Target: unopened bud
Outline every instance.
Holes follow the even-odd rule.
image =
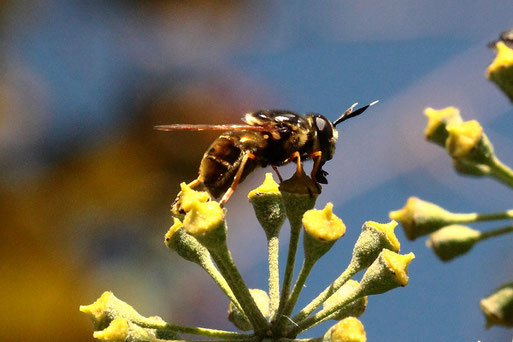
[[[333,208],[333,203],[328,203],[323,210],[312,209],[304,213],[302,221],[305,228],[304,243],[305,259],[316,260],[326,253],[333,245],[337,240],[345,234],[346,227],[341,219],[334,215],[332,210]]]
[[[318,185],[302,171],[300,175],[296,173],[289,179],[282,182],[279,187],[283,197],[283,202],[287,216],[293,227],[300,227],[303,214],[314,207],[317,198],[320,192]]]
[[[99,340],[109,342],[152,342],[157,340],[153,329],[145,329],[135,324],[124,318],[117,318],[112,321],[108,327],[100,331],[96,331],[93,333],[93,337]]]
[[[274,180],[271,173],[266,173],[264,182],[258,187],[250,192],[248,195],[249,200],[252,204],[257,218],[264,230],[268,238],[278,235],[282,225],[286,218],[285,211],[282,200],[282,195],[277,184]]]
[[[408,265],[415,256],[411,253],[405,255],[401,255],[386,249],[384,249],[375,261],[366,271],[361,280],[360,285],[363,289],[363,293],[366,295],[380,294],[401,286],[402,287],[407,285],[409,280],[407,269]]]
[[[209,250],[227,246],[226,245],[226,225],[224,219],[224,212],[219,203],[214,201],[205,202],[195,201],[190,204],[190,210],[186,215],[183,222],[183,226],[187,233],[191,234],[193,236],[205,247]]]
[[[496,43],[497,54],[495,60],[488,66],[486,74],[487,78],[493,82],[508,96],[511,101],[513,101],[513,49],[509,48],[504,42],[500,41]]]
[[[183,224],[174,216],[174,223],[165,236],[165,243],[167,247],[177,252],[180,256],[186,260],[193,262],[197,264],[202,264],[200,263],[210,256],[206,248],[201,245],[195,238],[187,233],[183,228]]]
[[[428,123],[425,130],[425,136],[427,140],[439,145],[445,148],[445,142],[449,135],[447,129],[447,125],[454,124],[460,124],[462,120],[458,109],[454,107],[448,107],[438,110],[429,107],[425,109],[424,113],[428,118]]]
[[[350,265],[358,271],[370,266],[378,256],[382,249],[388,249],[398,253],[401,245],[394,232],[397,222],[393,221],[383,224],[372,221],[366,221],[362,227],[362,231],[354,247]]]
[[[447,126],[449,136],[446,141],[446,150],[453,158],[462,160],[469,164],[488,164],[492,162],[494,155],[494,151],[493,146],[483,131],[483,128],[476,119],[458,124],[454,124]]]
[[[106,290],[93,304],[80,306],[80,311],[88,315],[92,320],[96,331],[97,330],[101,330],[105,328],[116,318],[123,318],[138,324],[144,324],[158,327],[162,327],[166,325],[164,321],[147,318],[139,314],[133,307],[114,296],[112,292]]]
[[[441,229],[430,235],[430,238],[427,240],[426,245],[432,248],[436,255],[443,261],[449,261],[456,257],[467,253],[474,245],[478,241],[481,234],[480,232],[469,227],[461,225],[450,225]]]
[[[390,212],[389,217],[400,222],[408,239],[413,240],[417,238],[431,233],[439,229],[444,226],[454,223],[455,215],[439,206],[415,197],[410,197],[404,207],[399,210]]]
[[[210,200],[210,196],[208,192],[202,191],[197,191],[193,190],[190,186],[183,182],[180,184],[181,190],[174,202],[171,209],[173,216],[181,218],[189,211],[191,210],[191,205],[196,201],[203,203]]]
[[[243,331],[248,331],[253,329],[253,327],[244,314],[230,301],[228,312],[228,319],[239,329]],[[270,305],[270,300],[268,294],[264,291],[260,289],[249,289],[251,295],[258,308],[261,312],[263,316],[267,319],[271,316]]]
[[[487,328],[496,325],[509,327],[513,327],[513,283],[508,283],[493,292],[494,293],[488,297],[481,300],[480,305],[481,309],[485,315]]]
[[[366,335],[363,324],[355,317],[347,317],[336,324],[327,331],[323,338],[323,342],[367,342]]]

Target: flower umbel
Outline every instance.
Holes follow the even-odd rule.
[[[95,327],[94,338],[104,341],[158,342],[181,339],[179,333],[189,334],[207,337],[212,340],[234,340],[238,342],[287,339],[292,340],[305,330],[329,320],[339,320],[325,335],[324,339],[331,341],[367,341],[363,325],[355,317],[364,314],[368,295],[379,294],[408,283],[407,266],[414,254],[399,255],[399,242],[393,232],[396,225],[394,221],[383,224],[367,220],[353,251],[353,255],[349,265],[334,282],[313,301],[292,318],[291,316],[305,282],[316,262],[332,248],[335,242],[345,234],[346,227],[342,220],[333,213],[333,203],[327,203],[323,209],[312,209],[320,189],[305,173],[297,173],[279,186],[268,173],[263,184],[247,196],[267,237],[269,256],[269,293],[259,289],[249,289],[237,268],[227,245],[226,210],[217,202],[205,197],[204,192],[194,190],[183,183],[179,199],[173,206],[173,224],[165,236],[165,245],[184,259],[199,265],[208,273],[229,299],[228,318],[237,329],[250,332],[244,333],[171,324],[158,317],[143,317],[133,307],[118,299],[110,292],[105,292],[94,304],[79,307],[81,311],[90,316]],[[290,222],[291,230],[287,261],[281,295],[279,291],[279,270],[278,263],[279,233],[286,216]],[[301,230],[303,234],[304,259],[302,267],[292,288],[293,268]],[[351,279],[356,273],[367,269],[360,283]],[[315,310],[322,305],[322,310],[314,314]]]
[[[390,213],[390,217],[399,221],[402,225],[408,239],[413,240],[424,235],[430,235],[426,243],[442,261],[449,261],[467,253],[479,243],[489,238],[508,234],[513,232],[512,224],[484,231],[462,224],[472,224],[484,221],[509,220],[513,219],[513,209],[491,213],[452,213],[433,203],[426,202],[411,196],[403,208]],[[448,107],[441,110],[425,109],[428,120],[425,135],[427,140],[444,147],[452,160],[452,164],[457,173],[461,175],[479,177],[490,177],[513,189],[513,169],[501,162],[495,153],[493,146],[480,123],[475,120],[463,121],[456,107]],[[493,82],[513,101],[513,28],[502,33],[499,40],[488,47],[495,47],[497,55],[486,71],[486,76]],[[511,283],[498,289],[495,293],[481,301],[481,308],[486,317],[487,327],[494,325],[513,327],[513,287]],[[476,193],[474,197],[479,198],[482,194]]]

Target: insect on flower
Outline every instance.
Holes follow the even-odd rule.
[[[264,167],[271,165],[282,182],[282,178],[276,167],[295,160],[297,164],[297,172],[302,173],[301,160],[313,159],[314,163],[311,173],[311,177],[313,181],[327,185],[326,172],[321,167],[333,157],[338,133],[336,129],[337,124],[362,113],[368,108],[379,101],[375,101],[354,111],[357,103],[348,108],[339,118],[332,122],[322,115],[313,113],[309,113],[304,116],[287,110],[263,110],[246,114],[242,120],[245,125],[206,125],[178,124],[154,126],[156,130],[166,131],[181,130],[197,131],[210,130],[220,130],[224,131],[211,145],[203,156],[199,170],[199,176],[188,185],[194,187],[202,184],[214,199],[221,197],[220,204],[225,204],[238,186],[257,166]]]

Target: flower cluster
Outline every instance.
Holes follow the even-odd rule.
[[[489,238],[513,232],[513,224],[506,225],[487,231],[477,230],[466,225],[484,221],[505,220],[513,220],[513,209],[492,213],[453,213],[442,208],[437,205],[411,196],[403,208],[390,213],[390,218],[399,221],[403,226],[406,236],[411,240],[429,234],[427,244],[442,261],[449,261],[470,251],[477,243]],[[455,170],[458,174],[479,177],[490,177],[513,189],[513,170],[500,161],[495,154],[493,147],[478,120],[463,121],[457,108],[451,107],[438,110],[428,108],[424,111],[429,120],[424,134],[427,140],[444,148],[450,156]],[[489,297],[481,301],[481,308],[486,317],[488,327],[494,325],[513,326],[513,291],[511,283],[498,289]],[[502,41],[496,42],[497,56],[487,70],[487,77],[492,81],[513,101],[513,50]]]
[[[273,179],[271,174],[267,174],[262,185],[250,192],[248,198],[267,237],[269,268],[268,291],[248,288],[237,268],[226,243],[227,225],[225,218],[227,213],[218,202],[211,200],[207,193],[193,190],[184,183],[175,208],[174,223],[165,236],[165,245],[183,258],[199,265],[208,273],[229,299],[228,318],[242,332],[211,329],[179,325],[166,322],[159,317],[144,317],[129,305],[118,299],[110,292],[106,292],[93,304],[79,307],[81,311],[90,316],[95,327],[94,338],[105,341],[146,341],[151,342],[182,339],[181,334],[204,336],[215,340],[258,341],[264,339],[292,339],[310,328],[328,320],[338,320],[318,341],[366,341],[365,329],[357,317],[364,313],[368,301],[367,296],[379,294],[408,284],[407,266],[415,256],[411,253],[404,255],[398,254],[400,245],[394,233],[395,221],[383,224],[371,221],[364,223],[348,266],[339,277],[306,306],[294,314],[294,309],[304,284],[315,263],[345,234],[346,227],[342,220],[333,213],[333,205],[329,202],[321,210],[313,209],[319,192],[317,185],[303,173],[297,174],[278,185]],[[291,228],[287,262],[280,291],[280,278],[278,261],[280,229],[287,218]],[[296,280],[292,285],[296,255],[301,230],[303,234],[304,260]],[[363,274],[359,282],[351,279],[362,270]]]

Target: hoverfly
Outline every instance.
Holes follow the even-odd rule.
[[[282,182],[282,178],[276,167],[295,160],[297,164],[297,172],[302,173],[301,160],[313,159],[314,163],[311,173],[311,177],[313,181],[327,185],[326,172],[321,168],[327,161],[332,159],[338,134],[336,128],[337,124],[362,113],[368,108],[379,101],[375,101],[354,111],[357,103],[348,108],[339,118],[332,122],[322,115],[314,113],[308,113],[304,116],[287,110],[263,110],[246,114],[242,120],[246,124],[240,125],[206,125],[178,124],[154,126],[156,130],[168,131],[177,130],[201,131],[206,130],[220,130],[224,131],[211,145],[204,154],[199,169],[199,176],[188,185],[194,187],[202,184],[214,199],[221,197],[221,206],[226,203],[237,187],[257,166],[264,167],[271,165]]]

